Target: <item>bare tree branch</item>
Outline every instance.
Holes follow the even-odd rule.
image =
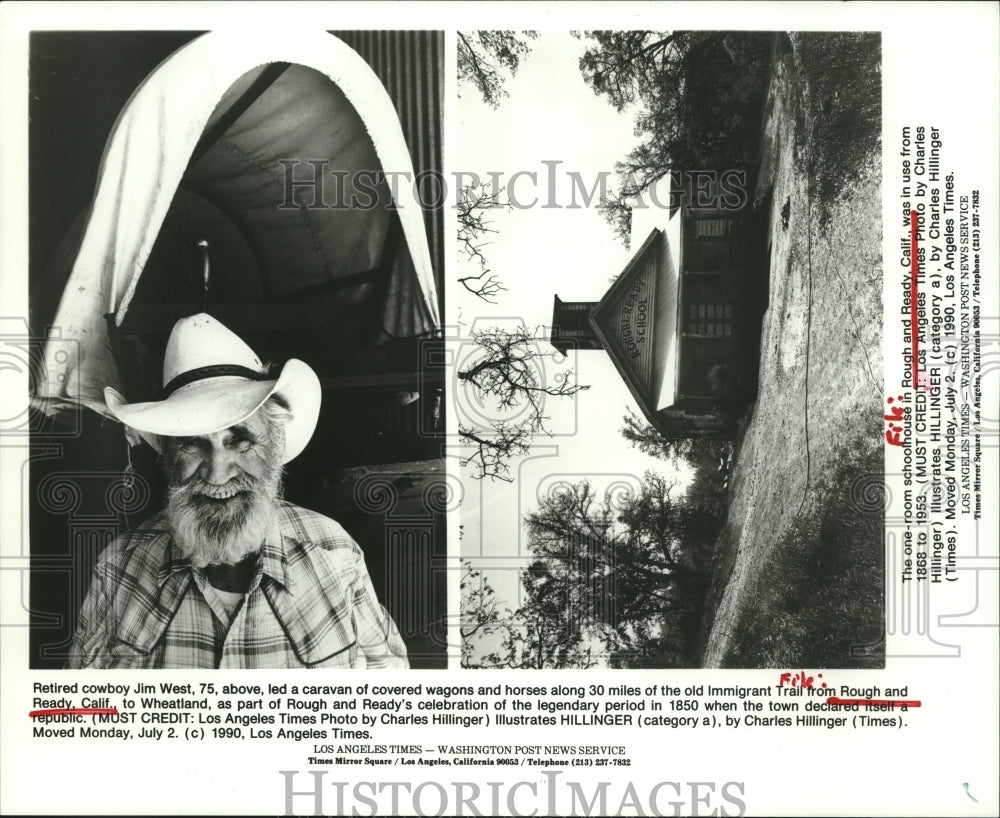
[[[528,454],[533,433],[522,425],[515,424],[495,423],[485,430],[465,427],[459,427],[459,434],[464,443],[470,444],[474,447],[469,456],[459,462],[463,466],[472,465],[475,471],[473,476],[477,479],[488,478],[512,483],[509,466],[510,458]]]
[[[503,198],[504,188],[492,186],[489,182],[465,186],[457,203],[458,239],[460,248],[468,260],[478,265],[480,269],[479,274],[459,277],[458,281],[471,293],[489,303],[495,303],[496,296],[506,290],[499,277],[491,271],[483,249],[489,242],[482,240],[486,234],[498,232],[489,226],[487,211],[494,209],[511,209],[512,205]]]
[[[472,452],[462,461],[462,465],[472,465],[475,479],[489,478],[512,482],[509,465],[511,458],[527,454],[534,436],[539,433],[551,435],[547,427],[546,401],[550,398],[569,397],[589,387],[574,383],[572,370],[568,369],[550,373],[546,372],[545,362],[560,355],[556,350],[546,351],[524,326],[511,330],[495,328],[475,333],[473,338],[482,352],[468,367],[457,373],[458,380],[466,387],[476,390],[481,398],[492,403],[498,415],[493,421],[480,427],[460,426],[459,434],[463,442],[472,447]]]

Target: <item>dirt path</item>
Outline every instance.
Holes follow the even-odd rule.
[[[868,483],[881,458],[882,356],[881,169],[879,150],[853,152],[842,141],[853,138],[840,107],[852,104],[852,88],[816,91],[816,54],[799,39],[787,40],[777,56],[768,99],[759,190],[772,186],[770,305],[762,326],[759,396],[735,468],[729,517],[716,558],[715,613],[702,663],[706,666],[792,666],[797,642],[781,628],[797,628],[796,607],[796,583],[816,583],[809,571],[835,565],[838,556],[822,554],[841,533],[823,515],[833,508],[842,517],[855,502],[870,524],[849,533],[866,552],[881,553],[881,520],[875,516]],[[837,589],[838,576],[824,577]],[[829,180],[840,181],[833,196]]]

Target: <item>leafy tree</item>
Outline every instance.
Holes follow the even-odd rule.
[[[556,584],[548,584],[547,567],[537,562],[523,572],[522,579],[527,592],[525,605],[513,612],[507,607],[501,608],[494,589],[480,572],[473,569],[471,563],[464,561],[461,585],[462,611],[461,620],[462,654],[461,665],[466,668],[526,668],[589,667],[596,663],[591,647],[584,646],[582,635],[571,627],[563,612],[566,602]]]
[[[672,641],[679,653],[687,645],[704,597],[708,548],[712,541],[702,515],[672,495],[676,485],[655,473],[647,473],[640,491],[616,512],[609,497],[599,499],[586,481],[547,496],[526,519],[531,549],[545,569],[546,583],[525,586],[530,596],[540,600],[544,588],[546,599],[560,594],[565,622],[561,636],[568,641],[578,637],[583,643],[599,639],[612,654],[643,652],[654,642]],[[663,626],[672,617],[674,632],[666,635]]]
[[[711,515],[689,503],[684,495],[674,496],[677,484],[649,471],[645,477],[641,492],[620,512],[619,519],[628,533],[626,547],[619,557],[622,566],[619,575],[642,595],[642,599],[630,601],[630,607],[625,609],[633,620],[654,615],[692,613],[703,601],[711,556],[718,525]],[[668,587],[659,589],[654,586],[665,574],[669,579]]]
[[[634,105],[639,109],[634,130],[640,142],[616,167],[619,185],[602,208],[605,217],[627,245],[631,223],[631,203],[651,185],[672,170],[719,170],[747,165],[755,154],[771,35],[752,33],[638,31],[590,31],[585,34],[593,42],[578,62],[583,77],[596,94],[605,96],[619,113]]]
[[[684,62],[696,41],[722,36],[717,34],[692,35],[686,32],[667,32],[644,30],[625,31],[589,31],[584,34],[597,44],[589,48],[580,59],[579,66],[584,78],[597,94],[605,94],[617,111],[621,112],[638,101],[648,102],[649,90],[659,83],[663,72],[668,70],[675,78],[684,66]]]
[[[689,505],[721,523],[728,513],[730,472],[732,464],[733,445],[731,441],[703,438],[694,440],[692,446],[685,456],[685,460],[694,475],[687,489],[686,497]]]
[[[624,438],[645,454],[665,460],[675,467],[682,462],[693,472],[693,479],[687,490],[687,502],[693,508],[718,520],[724,520],[728,507],[728,477],[732,459],[733,441],[709,437],[679,438],[667,438],[654,427],[643,420],[630,410],[623,418],[623,425],[620,430]]]
[[[716,530],[709,522],[711,518],[674,495],[676,484],[659,475],[647,472],[639,491],[616,507],[610,496],[599,497],[587,481],[563,487],[542,499],[537,509],[525,518],[533,561],[521,574],[523,603],[516,611],[500,610],[491,587],[468,567],[462,585],[463,667],[559,668],[595,666],[603,655],[613,666],[693,666],[693,645],[707,588],[707,568]]]
[[[546,668],[587,668],[597,663],[593,655],[594,644],[589,638],[588,630],[575,614],[579,599],[578,589],[558,576],[559,567],[537,559],[521,574],[525,601],[516,613],[516,623],[507,647],[510,667],[541,669]]]
[[[562,356],[558,351],[544,349],[524,326],[510,330],[494,328],[474,333],[473,338],[479,353],[469,366],[456,374],[462,388],[474,390],[488,405],[495,418],[484,424],[459,424],[459,437],[471,450],[461,465],[472,465],[475,479],[490,478],[511,482],[510,459],[527,453],[536,434],[552,435],[547,426],[546,401],[551,398],[569,397],[589,387],[575,383],[570,369],[552,373],[546,372],[545,362]]]
[[[687,453],[692,443],[690,438],[667,438],[654,427],[642,419],[630,409],[623,419],[623,426],[619,429],[622,436],[637,449],[647,455],[668,461],[675,465],[680,457]]]
[[[479,570],[474,570],[470,562],[463,559],[462,563],[463,571],[460,583],[461,613],[460,619],[461,653],[461,667],[475,667],[474,653],[478,642],[493,635],[503,627],[503,618],[495,591]]]
[[[543,499],[536,511],[528,515],[525,521],[529,534],[530,549],[539,558],[533,567],[537,578],[525,588],[537,597],[559,593],[564,604],[563,613],[568,622],[576,623],[575,630],[613,626],[616,619],[615,600],[615,550],[620,538],[615,529],[614,515],[608,502],[598,502],[588,482],[584,482],[553,493]]]
[[[484,102],[494,108],[498,107],[502,99],[509,95],[503,86],[507,76],[514,76],[523,60],[530,52],[531,48],[528,41],[538,38],[538,33],[534,31],[458,31],[457,51],[458,77],[460,83],[470,83],[480,94]]]
[[[690,667],[696,664],[697,658],[692,651],[692,639],[688,632],[691,627],[690,616],[685,616],[680,610],[672,609],[658,617],[636,624],[627,632],[621,635],[618,642],[609,649],[609,666],[617,668],[673,668]]]

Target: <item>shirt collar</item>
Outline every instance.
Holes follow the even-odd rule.
[[[294,591],[288,571],[288,562],[287,553],[281,528],[280,519],[284,509],[280,506],[275,515],[260,552],[260,573],[278,583],[290,593]]]
[[[192,567],[189,559],[182,554],[173,537],[172,533],[169,533],[169,539],[164,554],[163,561],[157,573],[157,586],[162,590],[167,581],[176,574],[183,572],[190,572]]]

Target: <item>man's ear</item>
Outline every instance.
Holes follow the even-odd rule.
[[[127,441],[130,447],[134,447],[140,445],[143,441],[140,435],[132,428],[128,426],[124,426],[124,433]]]

